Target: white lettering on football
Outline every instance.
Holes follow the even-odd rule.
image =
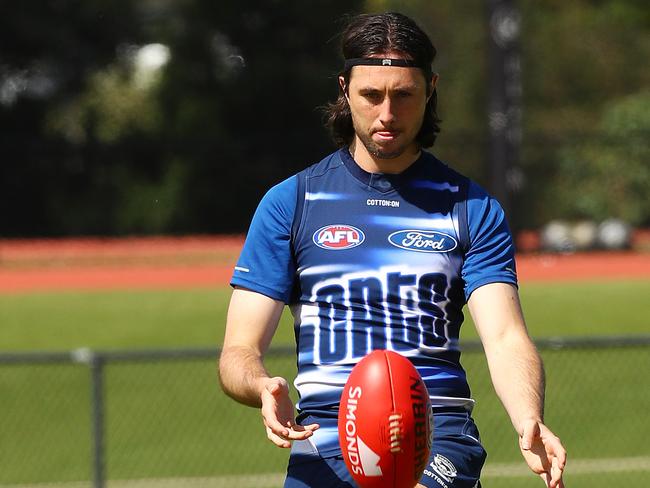
[[[380,457],[367,446],[359,436],[357,436],[358,446],[358,451],[364,475],[369,477],[378,476],[382,476],[382,472],[379,465]]]

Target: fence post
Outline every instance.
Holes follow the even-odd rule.
[[[92,421],[93,443],[93,460],[94,488],[104,488],[105,484],[104,473],[104,413],[103,390],[103,374],[104,358],[97,354],[91,355],[92,397]]]
[[[88,365],[91,375],[90,379],[91,383],[90,387],[91,393],[91,439],[93,483],[93,488],[105,488],[105,475],[104,470],[105,466],[104,453],[104,425],[103,372],[105,359],[102,355],[87,348],[82,348],[72,352],[72,356],[74,361]]]

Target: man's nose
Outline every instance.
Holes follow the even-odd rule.
[[[379,118],[381,122],[385,125],[395,122],[395,112],[394,114],[395,105],[389,96],[385,96],[381,106]]]

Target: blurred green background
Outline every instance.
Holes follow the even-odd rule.
[[[271,185],[318,160],[333,149],[316,108],[337,97],[336,75],[341,68],[338,37],[347,14],[395,9],[413,16],[432,37],[439,53],[433,67],[440,75],[438,100],[443,130],[433,150],[442,159],[494,191],[490,176],[488,2],[477,0],[373,0],[255,1],[163,0],[44,0],[0,5],[0,145],[3,163],[0,167],[1,236],[34,236],[214,233],[245,231],[258,200]],[[521,146],[509,187],[514,228],[535,229],[552,219],[621,218],[634,226],[650,225],[650,149],[650,11],[645,0],[518,1],[508,2],[517,7],[521,21],[518,45],[521,70]]]
[[[317,108],[337,97],[336,76],[342,65],[337,38],[348,14],[396,10],[413,16],[432,38],[439,52],[433,68],[441,75],[438,92],[442,131],[432,152],[492,191],[488,108],[490,80],[488,1],[416,0],[213,1],[205,0],[43,0],[0,4],[0,238],[244,233],[259,199],[268,188],[333,150]],[[195,290],[44,292],[0,295],[0,352],[67,351],[83,347],[110,351],[159,348],[199,347],[215,349],[212,359],[112,361],[105,365],[106,473],[109,487],[280,487],[287,454],[267,443],[257,411],[236,404],[219,391],[216,378],[216,352],[222,338],[229,291],[226,287]],[[514,181],[507,181],[513,212],[508,216],[515,230],[537,229],[552,220],[601,222],[614,216],[639,229],[650,226],[650,15],[646,0],[519,1],[521,81],[521,137]],[[567,487],[646,486],[650,457],[646,439],[650,426],[649,346],[542,350],[548,376],[547,417],[571,452]],[[0,487],[89,487],[91,477],[91,376],[87,364],[68,361],[50,364],[0,364]],[[643,279],[564,283],[523,283],[522,300],[532,335],[537,338],[648,334],[650,277]],[[482,353],[467,352],[463,357],[477,403],[475,414],[490,456],[484,472],[484,487],[530,487],[543,485],[523,468],[512,427],[493,393]],[[289,352],[270,356],[267,367],[276,374],[293,377],[296,359]],[[285,314],[273,347],[291,347],[294,330]],[[477,339],[470,322],[464,326],[463,339]]]

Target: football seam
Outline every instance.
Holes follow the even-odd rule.
[[[395,397],[395,387],[393,383],[392,369],[388,354],[384,353],[384,357],[387,365],[389,382],[390,386],[391,398],[391,411],[395,411],[396,406]]]
[[[391,411],[394,412],[396,411],[395,388],[393,381],[393,378],[391,364],[387,352],[383,353],[387,365],[389,382],[391,394],[391,402],[392,406]],[[396,486],[397,480],[397,473],[395,469],[393,469],[393,481],[392,486]],[[392,457],[397,455],[391,452]]]

